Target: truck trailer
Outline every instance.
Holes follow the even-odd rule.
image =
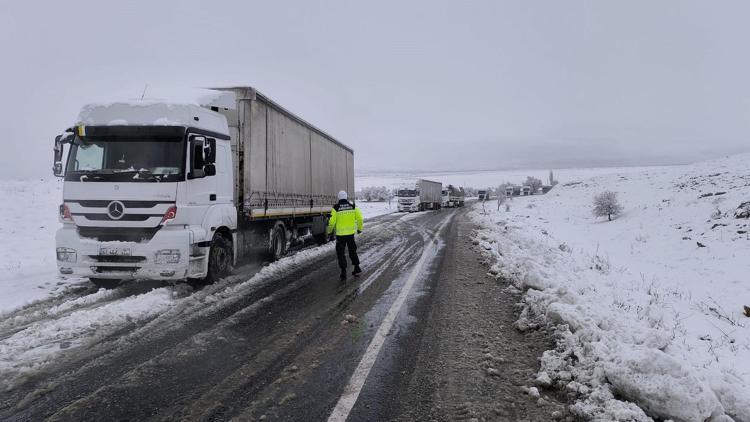
[[[60,275],[88,277],[96,286],[113,287],[123,280],[144,279],[172,280],[195,279],[212,282],[227,274],[237,262],[263,255],[277,260],[293,247],[327,242],[326,225],[339,190],[354,194],[353,150],[250,87],[208,89],[192,102],[142,101],[84,105],[75,124],[55,139],[54,175],[64,178],[60,219],[63,225],[56,233],[57,264]]]
[[[429,209],[440,209],[442,200],[442,183],[422,179],[418,179],[414,184],[398,189],[396,194],[398,212],[410,212],[421,211]]]

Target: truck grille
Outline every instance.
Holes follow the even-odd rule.
[[[126,208],[153,208],[160,204],[174,204],[174,201],[145,201],[125,200],[121,201]],[[106,208],[113,200],[67,200],[64,202],[73,203],[79,203],[82,207],[93,208]]]
[[[126,214],[122,216],[119,220],[115,220],[111,218],[105,214],[74,214],[72,215],[81,215],[92,221],[145,221],[152,217],[162,217],[162,215],[140,214]]]
[[[106,227],[94,227],[78,226],[77,230],[80,237],[94,239],[100,241],[142,242],[151,240],[161,227],[149,228]]]
[[[89,255],[89,258],[97,262],[106,263],[135,263],[145,261],[147,257],[141,256],[128,256],[106,255]]]

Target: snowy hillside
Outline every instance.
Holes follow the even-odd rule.
[[[573,409],[582,416],[610,420],[651,420],[633,402],[653,417],[698,422],[725,412],[738,421],[750,421],[750,319],[743,314],[743,306],[750,306],[750,220],[734,218],[734,211],[741,203],[750,201],[750,155],[745,154],[686,166],[647,168],[636,172],[604,174],[558,185],[548,195],[512,199],[498,211],[495,203],[475,207],[471,215],[482,227],[476,240],[495,258],[491,273],[514,281],[517,287],[526,290],[526,307],[518,324],[523,330],[545,322],[558,325],[558,349],[546,352],[538,382],[542,386],[558,384],[579,399]],[[591,214],[593,196],[605,190],[617,191],[625,212],[610,222]]]

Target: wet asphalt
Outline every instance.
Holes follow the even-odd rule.
[[[333,249],[321,258],[292,267],[251,289],[242,289],[205,313],[200,299],[188,297],[185,304],[140,326],[125,326],[113,336],[62,358],[40,371],[31,373],[0,394],[0,420],[231,420],[325,420],[336,403],[352,372],[425,245],[435,235],[434,228],[451,218],[456,209],[407,215],[398,213],[370,220],[358,242],[364,272],[359,278],[350,277],[346,284],[340,283]],[[410,297],[399,316],[392,332],[393,341],[398,343],[399,333],[414,324],[414,317],[408,310],[416,301]],[[251,275],[258,268],[252,268],[208,288],[227,291]],[[424,276],[420,276],[411,296],[424,295],[430,272],[438,260],[436,255]],[[372,420],[366,407],[353,413],[350,420]],[[377,393],[367,390],[367,402],[378,402]],[[378,366],[370,375],[376,381],[384,369]],[[383,349],[383,356],[390,356],[391,343]],[[86,287],[81,287],[80,294],[90,293]]]

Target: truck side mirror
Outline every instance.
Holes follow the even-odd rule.
[[[55,138],[53,150],[54,151],[53,174],[57,177],[64,177],[65,173],[64,170],[63,161],[64,149],[63,145],[66,143],[71,143],[74,136],[72,132],[59,135],[58,134]]]
[[[206,138],[208,149],[207,147],[207,152],[204,152],[206,164],[215,164],[216,160],[216,138]]]
[[[195,135],[189,137],[190,159],[190,170],[188,174],[188,179],[193,179],[205,177],[204,165],[206,165],[205,154],[206,153],[205,146],[206,138],[202,136],[193,136]]]
[[[53,172],[56,177],[61,177],[64,175],[63,172],[62,160],[63,152],[63,147],[61,141],[63,135],[59,135],[55,137],[54,151]]]

